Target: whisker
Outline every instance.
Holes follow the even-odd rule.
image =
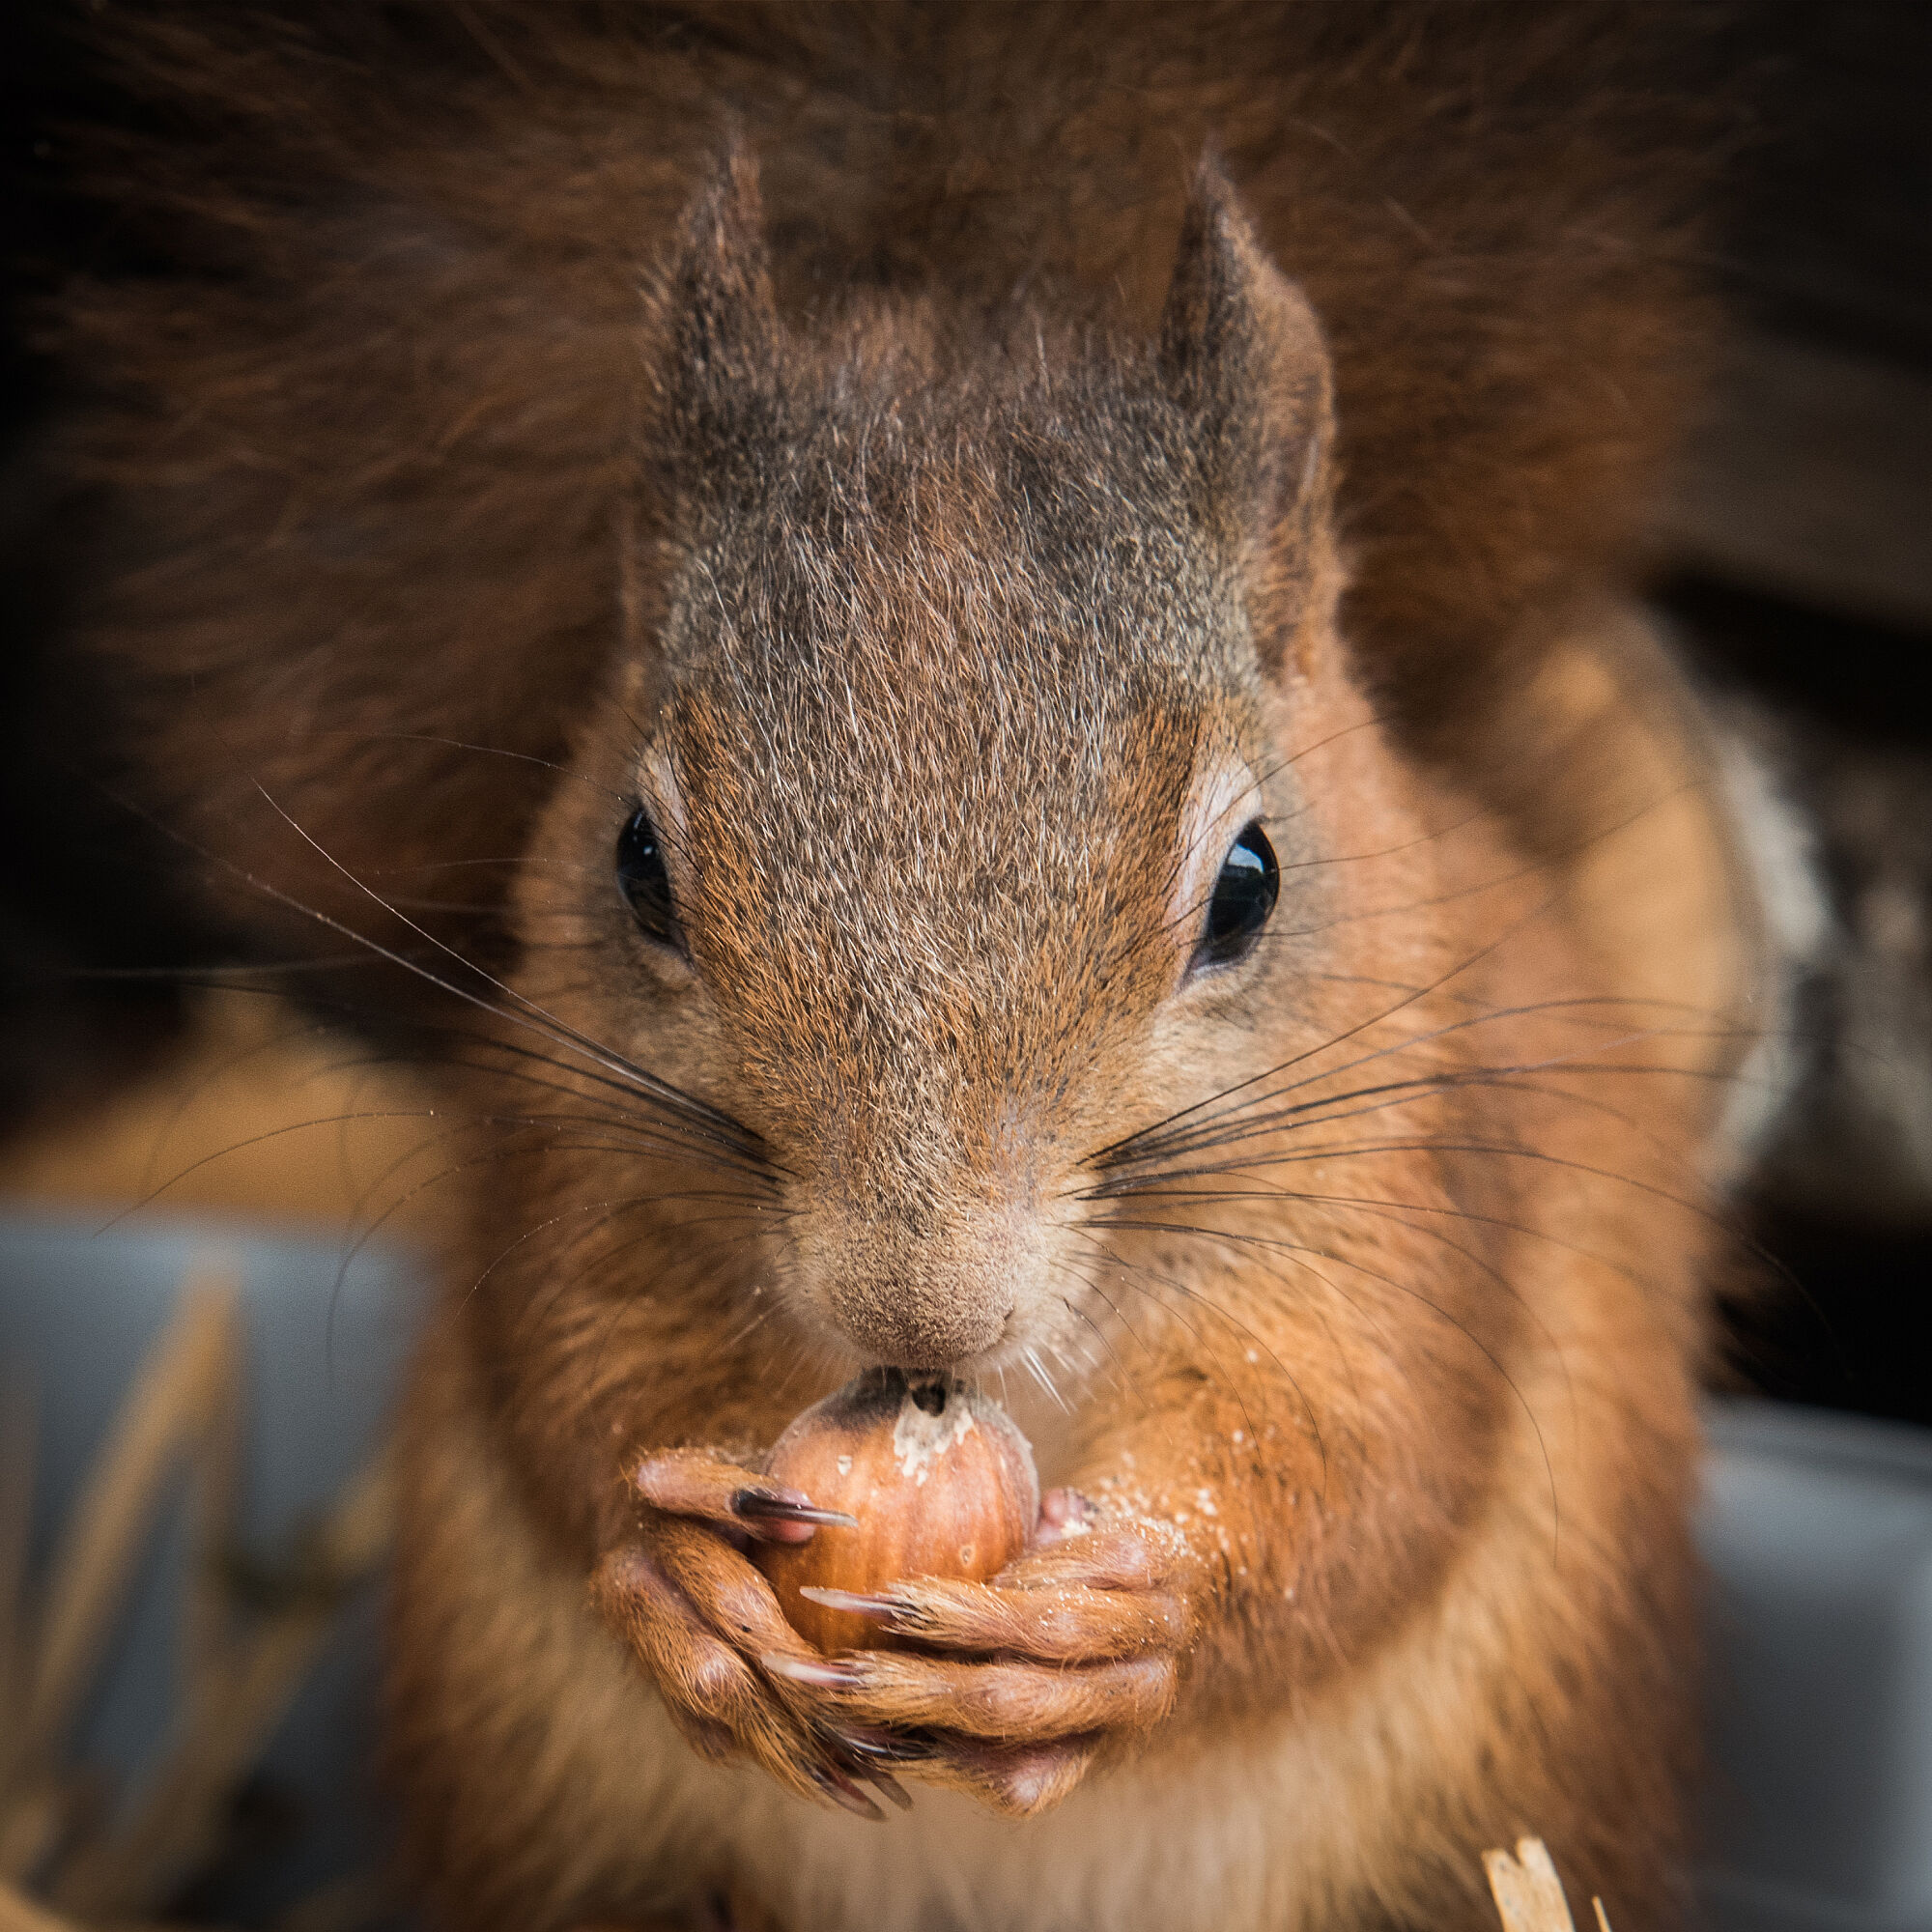
[[[1095,1232],[1112,1224],[1104,1222],[1085,1222],[1075,1229],[1131,1287],[1139,1287],[1125,1274],[1129,1265],[1142,1271],[1236,1330],[1268,1357],[1298,1397],[1320,1446],[1321,1430],[1313,1406],[1298,1381],[1264,1338],[1192,1287],[1145,1263],[1122,1258]],[[1224,1369],[1211,1344],[1192,1321],[1156,1300],[1155,1304],[1188,1331],[1242,1408],[1244,1420],[1252,1434],[1256,1426],[1238,1380]]]
[[[636,1094],[659,1104],[674,1122],[721,1139],[751,1158],[763,1158],[758,1137],[726,1115],[570,1027],[393,908],[323,847],[256,779],[249,782],[276,816],[351,886],[434,948],[517,1004],[521,1011],[460,985],[397,950],[299,900],[234,862],[201,846],[140,807],[103,786],[103,793],[169,839],[185,845],[266,897],[320,924],[462,1001],[578,1053],[627,1082]]]
[[[368,1121],[436,1119],[434,1109],[365,1109],[312,1118],[251,1134],[193,1160],[135,1201],[121,1208],[94,1231],[97,1236],[106,1234],[188,1177],[225,1156],[310,1127]]]
[[[1478,1351],[1514,1397],[1534,1435],[1545,1468],[1552,1514],[1552,1558],[1556,1553],[1560,1514],[1553,1465],[1540,1423],[1523,1391],[1500,1357],[1463,1323],[1429,1296],[1386,1273],[1348,1255],[1234,1230],[1204,1228],[1192,1224],[1112,1219],[1105,1225],[1129,1230],[1186,1236],[1214,1240],[1229,1240],[1293,1256],[1318,1255],[1323,1260],[1337,1263],[1413,1300],[1462,1337]]]
[[[1211,1116],[1202,1125],[1237,1117],[1321,1080],[1338,1078],[1375,1062],[1504,1020],[1570,1011],[1586,1024],[1596,1015],[1578,1009],[1638,1006],[1696,1011],[1674,1003],[1596,996],[1581,996],[1488,1009],[1376,1048],[1339,1065],[1321,1069]],[[1171,1122],[1196,1113],[1234,1094],[1306,1062],[1357,1032],[1353,1031],[1202,1100],[1088,1156],[1084,1166],[1125,1165],[1164,1150],[1177,1136],[1160,1132]],[[1597,1046],[1599,1053],[1647,1037],[1730,1038],[1744,1037],[1739,1030],[1649,1027]],[[1531,1071],[1569,1062],[1562,1055],[1507,1069],[1511,1071]],[[1454,1080],[1466,1069],[1453,1068],[1421,1079]],[[1323,1096],[1300,1105],[1314,1108],[1350,1095]],[[1359,1091],[1368,1094],[1415,1083],[1390,1083],[1389,1088],[1370,1087]],[[1600,1024],[1612,1024],[1606,1015]]]
[[[1091,1152],[1085,1164],[1097,1167],[1112,1164],[1133,1147],[1181,1120],[1188,1119],[1228,1096],[1264,1083],[1362,1034],[1445,985],[1501,947],[1547,908],[1539,905],[1486,945],[1428,983],[1319,1044],[1174,1112],[1159,1121]]]
[[[631,803],[626,795],[562,763],[523,752],[427,733],[318,731],[315,736],[340,736],[366,743],[384,742],[428,744],[468,751],[532,765],[588,786],[620,803]]]
[[[1051,1377],[1040,1360],[1037,1349],[1030,1345],[1021,1351],[1021,1360],[1037,1384],[1064,1414],[1071,1412]]]
[[[1070,1298],[1063,1295],[1062,1304],[1069,1314],[1086,1322],[1105,1348],[1114,1371],[1115,1385],[1124,1393],[1132,1389],[1132,1380],[1112,1340],[1089,1312]],[[1104,1301],[1124,1328],[1126,1324],[1111,1300],[1086,1273],[1069,1262],[1051,1263],[1051,1271],[1071,1276],[1080,1287]]]

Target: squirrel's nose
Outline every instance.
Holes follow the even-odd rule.
[[[796,1281],[808,1305],[801,1313],[870,1362],[909,1369],[947,1369],[997,1347],[1010,1325],[1028,1271],[1026,1239],[1014,1214],[983,1210],[948,1216],[938,1222],[908,1215],[834,1211],[812,1214],[801,1232]]]
[[[1005,1333],[1015,1303],[1002,1284],[974,1282],[959,1276],[910,1280],[895,1271],[879,1274],[858,1269],[830,1284],[828,1310],[842,1338],[873,1362],[913,1370],[944,1370],[994,1348]]]

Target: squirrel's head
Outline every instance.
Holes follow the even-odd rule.
[[[547,838],[571,841],[573,986],[595,985],[595,1025],[611,1044],[754,1131],[781,1181],[754,1267],[807,1334],[869,1362],[997,1365],[1065,1329],[1094,1258],[1077,1204],[1093,1156],[1122,1132],[1240,1074],[1262,1011],[1291,1008],[1310,899],[1294,869],[1307,855],[1290,740],[1316,727],[1296,703],[1328,648],[1340,578],[1328,523],[1329,370],[1308,304],[1269,263],[1217,169],[1201,169],[1157,341],[1124,348],[1112,331],[1048,333],[1028,309],[956,315],[931,299],[881,297],[805,328],[777,310],[750,163],[734,155],[695,209],[658,293],[640,527],[632,533],[621,753],[602,744],[595,786],[565,786]]]

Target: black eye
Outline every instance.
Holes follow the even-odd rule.
[[[615,864],[618,886],[640,928],[647,936],[664,944],[681,947],[682,941],[674,912],[668,876],[657,831],[645,810],[640,805],[618,834]]]
[[[1229,964],[1248,954],[1274,908],[1279,894],[1280,876],[1274,850],[1258,822],[1243,829],[1225,857],[1208,904],[1205,930],[1192,963],[1197,968]]]

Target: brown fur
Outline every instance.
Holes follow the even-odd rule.
[[[299,928],[293,901],[425,958],[471,996],[445,1041],[462,1224],[408,1422],[409,1497],[392,1641],[391,1747],[416,1872],[449,1923],[527,1928],[690,1910],[722,1884],[791,1925],[1443,1926],[1483,1922],[1478,1851],[1534,1831],[1627,1932],[1674,1918],[1691,1691],[1686,1503],[1719,1101],[1754,941],[1673,671],[1615,604],[1615,573],[1685,384],[1696,312],[1667,261],[1668,175],[1587,9],[972,6],[331,14],[326,28],[148,24],[129,69],[206,130],[139,183],[206,276],[71,295],[62,340],[123,398],[74,436],[71,468],[128,493],[86,642],[117,668],[152,807],[279,898],[248,915],[266,935]],[[930,1644],[816,1681],[733,1542],[729,1498],[791,1413],[867,1361],[956,1366],[1005,1389],[1038,1440],[1044,1477],[1093,1498],[1097,1522],[980,1595],[906,1600]],[[1269,827],[1285,890],[1256,956],[1217,978],[1184,973],[1221,852],[1249,817]],[[951,1740],[909,1771],[942,1787],[872,1837],[810,1801],[858,1793],[837,1728]],[[641,940],[610,883],[611,843],[639,796],[663,833],[685,954]],[[500,988],[424,944],[428,930],[507,967]],[[370,891],[437,899],[406,923]]]

